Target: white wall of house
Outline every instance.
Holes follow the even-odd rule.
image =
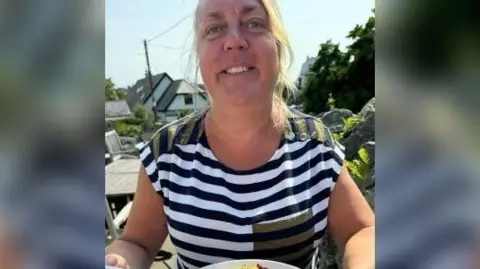
[[[190,109],[195,109],[193,108],[199,109],[207,107],[209,104],[208,100],[206,100],[198,94],[195,94],[195,99],[192,98],[192,102],[196,102],[196,105],[187,103],[185,101],[185,95],[176,95],[174,99],[168,108],[166,112],[157,112],[157,119],[169,123],[174,121],[178,119],[177,114],[177,110]]]
[[[178,119],[178,117],[176,116],[166,116],[166,122],[169,123],[170,123]]]
[[[173,110],[174,111],[184,109],[192,109],[196,108],[197,109],[204,108],[208,106],[208,101],[206,100],[198,94],[195,94],[190,103],[186,102],[188,98],[184,95],[176,95],[174,99],[169,106],[167,110],[171,111]]]
[[[308,55],[306,61],[302,64],[300,73],[299,78],[303,79],[302,80],[302,85],[300,86],[306,86],[308,76],[307,75],[310,69],[313,65],[315,62],[317,58],[315,57],[310,57]]]
[[[173,111],[173,110],[171,111],[161,112],[157,112],[157,119],[163,122],[168,123],[172,122],[178,119],[177,115],[177,111]]]
[[[166,117],[165,113],[157,111],[156,114],[156,118],[157,120],[162,122],[166,122]]]
[[[154,106],[153,101],[154,100],[156,104],[160,99],[166,90],[170,85],[172,82],[169,77],[164,77],[154,90],[154,92],[147,100],[145,104],[148,108],[153,109]]]

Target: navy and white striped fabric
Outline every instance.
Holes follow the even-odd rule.
[[[329,198],[341,169],[344,157],[342,146],[334,142],[328,130],[317,119],[302,115],[289,120],[290,125],[277,150],[267,163],[255,169],[244,171],[233,170],[219,162],[209,147],[203,128],[204,114],[199,114],[161,129],[141,150],[141,159],[154,188],[165,200],[164,208],[168,221],[169,234],[178,254],[178,267],[192,269],[232,259],[266,259],[284,262],[303,268],[308,266],[314,252],[326,230]]]

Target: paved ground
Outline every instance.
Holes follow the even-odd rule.
[[[176,269],[176,253],[169,237],[168,236],[162,248],[162,250],[164,250],[172,253],[173,254],[172,258],[166,261],[166,262],[172,269]],[[163,262],[156,262],[152,265],[151,269],[167,269],[169,268],[165,266]]]

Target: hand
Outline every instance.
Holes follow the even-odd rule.
[[[2,261],[2,268],[16,269],[25,268],[24,260],[25,260],[23,249],[21,249],[18,243],[18,238],[13,235],[12,231],[3,225],[3,223],[0,223],[0,261]],[[0,222],[4,222],[2,219]]]
[[[105,265],[107,266],[111,266],[120,269],[130,269],[130,267],[128,266],[123,258],[117,255],[113,254],[110,254],[105,256]]]

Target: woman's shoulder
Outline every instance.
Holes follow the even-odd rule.
[[[290,140],[305,140],[307,139],[314,140],[327,146],[333,146],[334,140],[331,132],[327,126],[325,126],[320,118],[304,113],[294,109],[290,109],[289,114],[287,118],[288,119],[285,131],[286,138]]]
[[[171,152],[173,145],[178,144],[186,144],[194,140],[198,140],[201,127],[201,122],[203,118],[203,111],[197,111],[199,112],[194,112],[184,117],[163,126],[153,134],[149,141],[148,141],[144,147],[150,147],[153,154],[157,159],[160,153],[166,153]]]

